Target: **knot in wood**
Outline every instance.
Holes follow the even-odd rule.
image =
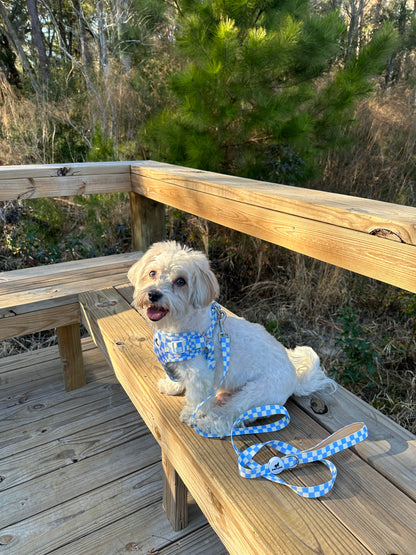
[[[404,242],[398,234],[388,229],[384,228],[378,228],[371,231],[370,230],[370,235],[376,236],[382,238],[383,238],[394,241],[404,243]]]

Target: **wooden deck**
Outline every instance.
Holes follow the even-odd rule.
[[[196,505],[192,504],[189,527],[182,531],[174,533],[161,507],[162,493],[161,460],[160,449],[97,348],[88,338],[83,344],[87,375],[87,386],[71,392],[65,391],[58,349],[54,347],[0,360],[0,551],[12,554],[36,554],[59,553],[104,555],[130,553],[147,554],[221,554],[227,552]]]

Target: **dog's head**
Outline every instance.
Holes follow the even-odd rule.
[[[134,286],[134,299],[132,304],[135,309],[146,309],[146,314],[154,327],[168,329],[179,329],[179,323],[184,321],[191,311],[208,306],[219,295],[219,287],[217,279],[210,268],[209,261],[203,253],[180,245],[172,240],[153,244],[140,260],[131,267],[128,273],[128,278]]]

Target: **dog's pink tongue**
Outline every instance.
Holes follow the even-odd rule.
[[[147,310],[147,316],[150,320],[154,321],[158,321],[160,320],[167,314],[168,310],[161,307],[154,306],[150,306]]]

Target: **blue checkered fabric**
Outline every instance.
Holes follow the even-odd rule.
[[[201,354],[207,359],[208,363],[209,369],[213,370],[215,366],[213,338],[213,332],[218,320],[218,315],[221,308],[218,303],[213,302],[211,305],[211,320],[210,325],[206,333],[202,335],[194,332],[186,333],[170,333],[154,330],[153,343],[154,351],[159,361],[164,368],[170,379],[177,381],[169,370],[168,363],[190,360]]]
[[[368,431],[364,423],[354,423],[339,430],[315,446],[310,449],[302,451],[293,446],[283,442],[275,440],[256,444],[247,448],[241,452],[234,443],[234,435],[241,435],[241,423],[256,417],[257,413],[262,416],[283,415],[281,419],[271,425],[259,426],[251,426],[242,429],[247,433],[259,433],[271,431],[270,428],[281,429],[291,421],[286,408],[279,405],[272,405],[248,410],[237,419],[231,432],[231,440],[238,457],[239,474],[245,478],[251,479],[261,477],[286,486],[302,497],[315,498],[325,495],[332,489],[337,475],[336,467],[327,457],[352,446],[364,440],[368,435]],[[299,465],[317,461],[322,463],[330,470],[331,478],[325,483],[313,486],[297,486],[288,484],[276,475],[285,470],[293,469]],[[274,450],[285,456],[281,457],[274,456],[267,463],[262,465],[253,459],[264,447]]]
[[[250,479],[261,477],[286,486],[302,497],[315,498],[325,495],[332,489],[337,475],[336,466],[327,457],[363,441],[368,435],[368,431],[364,423],[355,423],[339,430],[312,448],[303,451],[286,443],[275,440],[253,445],[241,452],[235,445],[234,438],[240,435],[257,434],[281,430],[289,424],[290,418],[287,409],[280,405],[264,405],[249,410],[242,414],[235,422],[230,433],[232,445],[238,456],[239,473],[242,477]],[[207,438],[217,438],[219,435],[204,433],[195,426],[195,417],[202,405],[215,395],[225,380],[230,362],[230,337],[224,330],[222,324],[226,317],[219,304],[214,302],[211,306],[211,320],[210,327],[204,335],[196,333],[172,334],[155,331],[153,344],[156,355],[170,378],[174,379],[169,370],[167,363],[189,360],[201,353],[206,357],[210,370],[215,368],[213,336],[214,330],[218,323],[223,367],[223,374],[220,382],[213,392],[196,407],[192,417],[193,427],[198,434]],[[317,461],[322,463],[330,470],[331,478],[327,482],[313,486],[297,486],[288,484],[277,476],[283,471],[293,469],[300,465]],[[285,456],[274,456],[265,464],[261,465],[253,459],[265,446]],[[260,426],[252,425],[246,426],[245,422],[271,416],[280,416],[278,420]]]

